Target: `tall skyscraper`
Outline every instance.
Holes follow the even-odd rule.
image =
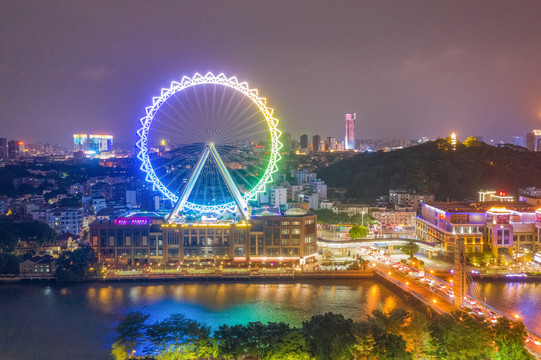
[[[355,126],[356,114],[354,113],[347,113],[345,118],[346,122],[346,132],[345,141],[344,146],[345,144],[345,150],[351,150],[355,149]]]
[[[109,135],[78,134],[74,134],[74,152],[83,151],[92,154],[100,154],[103,152],[111,152],[113,145],[113,136]]]
[[[21,143],[20,141],[14,140],[9,140],[8,145],[8,159],[13,160],[17,159],[19,156],[19,151],[20,147],[19,143]]]
[[[320,152],[322,151],[321,146],[321,136],[318,135],[314,135],[313,138],[313,152],[316,153]]]
[[[86,134],[75,134],[73,135],[74,139],[74,150],[75,152],[87,150],[88,146],[88,135]]]
[[[308,135],[306,134],[302,134],[300,137],[300,147],[301,149],[308,148]]]
[[[332,137],[328,137],[326,143],[326,147],[327,145],[326,151],[332,151],[336,150],[337,145],[336,140],[336,138]]]
[[[526,138],[526,147],[531,151],[541,151],[541,130],[534,130],[531,132],[527,133]]]
[[[7,139],[5,138],[0,138],[0,160],[7,160],[8,156],[8,146]]]
[[[513,136],[513,144],[516,146],[520,146],[524,147],[524,137],[522,136]]]

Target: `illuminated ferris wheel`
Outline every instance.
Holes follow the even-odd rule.
[[[180,82],[172,82],[170,87],[162,89],[160,96],[153,98],[153,104],[146,108],[146,116],[140,119],[142,126],[137,132],[139,139],[136,146],[140,149],[138,157],[142,162],[141,168],[146,174],[146,180],[175,205],[167,221],[172,222],[180,213],[205,214],[222,214],[238,210],[243,218],[247,221],[249,202],[255,199],[258,193],[264,191],[266,185],[272,181],[272,174],[277,171],[277,162],[280,158],[279,151],[282,145],[279,140],[281,133],[277,128],[278,120],[273,117],[273,109],[267,106],[266,98],[259,97],[258,90],[250,88],[246,82],[239,82],[235,77],[227,78],[224,74],[216,75],[209,73],[205,75],[196,74],[192,77],[183,77]]]

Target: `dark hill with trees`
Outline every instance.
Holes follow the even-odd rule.
[[[516,195],[518,188],[532,186],[541,187],[541,153],[531,152],[522,147],[510,145],[495,147],[478,141],[474,138],[470,138],[463,143],[458,143],[455,150],[447,139],[441,139],[405,149],[388,152],[364,153],[339,162],[318,171],[318,176],[331,187],[347,188],[347,202],[373,202],[377,196],[386,195],[390,189],[412,189],[422,192],[427,191],[435,194],[437,200],[453,200],[476,199],[478,191],[482,189],[504,190],[508,193]]]

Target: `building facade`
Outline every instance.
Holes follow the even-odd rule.
[[[465,245],[465,252],[477,252],[490,251],[495,255],[501,255],[512,256],[516,258],[525,252],[536,252],[540,245],[541,212],[537,210],[535,206],[522,202],[494,202],[476,203],[453,202],[449,203],[441,203],[423,204],[421,214],[415,220],[416,236],[425,241],[440,244],[443,254],[450,256],[454,255],[456,243],[461,240]]]
[[[355,128],[356,114],[354,113],[347,113],[345,118],[346,126],[346,133],[344,147],[345,145],[345,150],[351,150],[355,149]]]
[[[195,261],[273,261],[303,263],[314,258],[317,253],[317,216],[302,209],[291,209],[282,214],[275,207],[275,211],[264,210],[253,216],[249,224],[218,222],[175,224],[164,223],[164,216],[150,213],[135,213],[112,220],[93,222],[90,227],[90,236],[91,244],[98,254],[100,263],[123,265],[148,265],[164,263],[177,264]]]
[[[57,232],[57,234],[61,234],[68,233],[77,235],[80,234],[83,228],[83,212],[81,208],[58,208],[54,209],[47,210],[46,215],[46,220],[47,224]]]

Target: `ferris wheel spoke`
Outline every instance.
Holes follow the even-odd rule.
[[[198,134],[198,138],[202,140],[204,139],[204,133],[200,126],[195,126],[200,122],[189,121],[189,120],[197,117],[194,114],[192,109],[188,109],[185,105],[184,102],[180,101],[180,97],[175,97],[176,101],[179,106],[178,110],[182,110],[184,114],[180,115],[175,107],[174,109],[179,115],[179,119],[187,119],[186,123],[190,126],[190,131],[186,131],[185,135],[186,134]]]
[[[149,177],[168,198],[173,198],[186,190],[187,179],[193,175],[194,164],[201,160],[200,152],[204,149],[213,155],[198,167],[197,179],[190,185],[194,193],[188,192],[184,201],[183,209],[223,212],[225,209],[242,205],[245,201],[242,197],[261,187],[261,182],[276,170],[275,163],[279,157],[275,144],[277,140],[276,120],[271,118],[271,111],[265,110],[266,103],[264,99],[247,95],[247,88],[245,84],[228,80],[224,85],[224,76],[215,77],[207,74],[203,77],[199,76],[181,82],[181,86],[176,85],[155,102],[143,120],[143,126],[138,133],[144,141],[138,142],[144,170],[152,176]],[[162,148],[154,155],[148,151],[166,139],[165,152]]]

